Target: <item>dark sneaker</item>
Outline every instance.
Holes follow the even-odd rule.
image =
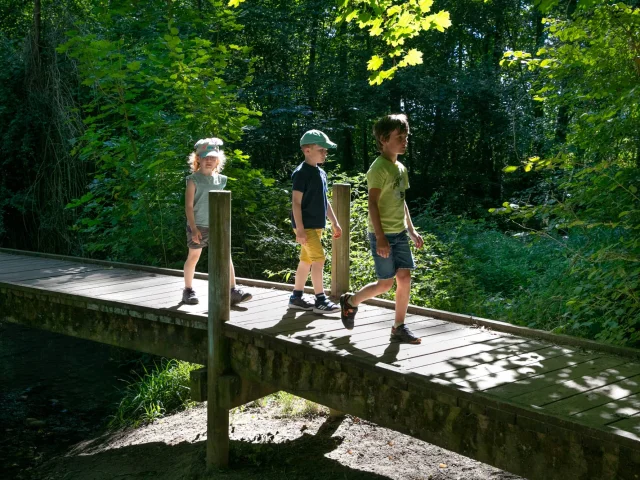
[[[295,297],[291,296],[289,300],[289,305],[288,303],[289,308],[294,309],[309,311],[313,310],[314,304],[308,301],[301,297]]]
[[[194,305],[199,303],[199,300],[195,292],[192,288],[184,288],[183,290],[182,301],[184,304]]]
[[[340,307],[334,303],[325,296],[320,300],[316,300],[315,304],[313,307],[313,312],[319,314],[328,314],[335,313],[340,311]]]
[[[414,334],[405,324],[402,324],[397,327],[392,327],[392,330],[390,340],[396,340],[402,343],[419,344],[421,343],[421,339]]]
[[[230,305],[234,305],[251,300],[252,296],[251,294],[241,289],[235,287],[231,288],[230,297]]]
[[[354,295],[346,293],[340,296],[340,301],[341,319],[343,324],[346,329],[351,330],[354,328],[354,321],[358,308],[353,306],[348,303],[348,299]]]

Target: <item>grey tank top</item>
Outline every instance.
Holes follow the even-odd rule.
[[[191,181],[195,184],[194,207],[194,213],[196,225],[205,227],[209,227],[208,208],[208,191],[223,190],[227,182],[227,177],[220,174],[215,174],[207,177],[199,172],[195,172],[187,177],[186,182]]]

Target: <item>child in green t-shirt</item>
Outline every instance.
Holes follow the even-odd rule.
[[[371,251],[374,261],[377,281],[367,285],[354,294],[346,293],[340,297],[341,317],[344,327],[350,330],[354,328],[354,319],[360,303],[390,290],[396,279],[396,295],[395,321],[391,331],[391,339],[406,343],[418,344],[422,341],[404,324],[409,301],[411,282],[411,271],[415,266],[409,243],[409,237],[419,249],[423,246],[423,239],[413,226],[408,208],[405,201],[405,190],[409,188],[408,174],[403,164],[398,161],[398,156],[406,152],[409,133],[408,118],[403,114],[385,116],[376,122],[373,130],[377,145],[381,154],[373,163],[367,173],[368,191],[368,228]]]

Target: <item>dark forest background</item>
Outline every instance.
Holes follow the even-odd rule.
[[[390,112],[406,112],[411,124],[410,147],[402,160],[410,171],[409,203],[415,223],[425,236],[426,248],[416,254],[419,266],[414,276],[412,303],[477,315],[632,346],[640,345],[640,197],[640,9],[638,5],[594,0],[470,0],[419,2],[434,12],[449,12],[450,27],[425,29],[405,42],[422,53],[421,64],[398,69],[393,78],[371,86],[370,58],[387,50],[382,38],[354,22],[336,21],[344,12],[334,0],[247,0],[234,7],[218,0],[165,1],[3,0],[0,4],[0,246],[180,268],[186,255],[183,206],[187,156],[198,137],[223,137],[229,161],[225,169],[233,197],[233,253],[238,275],[288,281],[296,262],[296,246],[288,221],[291,170],[302,160],[297,141],[306,129],[321,128],[339,145],[325,166],[331,181],[353,184],[352,287],[371,281],[373,273],[365,239],[366,191],[363,175],[377,154],[371,128],[375,119]]]

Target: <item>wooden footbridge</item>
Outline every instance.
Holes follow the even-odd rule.
[[[225,466],[228,458],[229,409],[281,389],[343,412],[349,413],[533,480],[541,479],[640,479],[640,352],[463,315],[409,306],[408,324],[424,338],[421,346],[389,342],[393,303],[377,300],[360,307],[354,331],[344,330],[338,315],[322,316],[286,308],[291,286],[247,279],[238,279],[254,295],[251,301],[229,309],[228,286],[229,231],[226,227],[211,243],[208,270],[220,273],[209,277],[198,273],[195,290],[210,293],[196,306],[181,305],[182,271],[0,249],[0,320],[206,365],[206,373],[197,370],[192,379],[194,398],[208,401],[207,465]],[[216,224],[229,225],[230,197],[227,192],[216,192],[211,198],[212,215],[219,215]],[[334,258],[348,252],[348,244],[335,247]]]

